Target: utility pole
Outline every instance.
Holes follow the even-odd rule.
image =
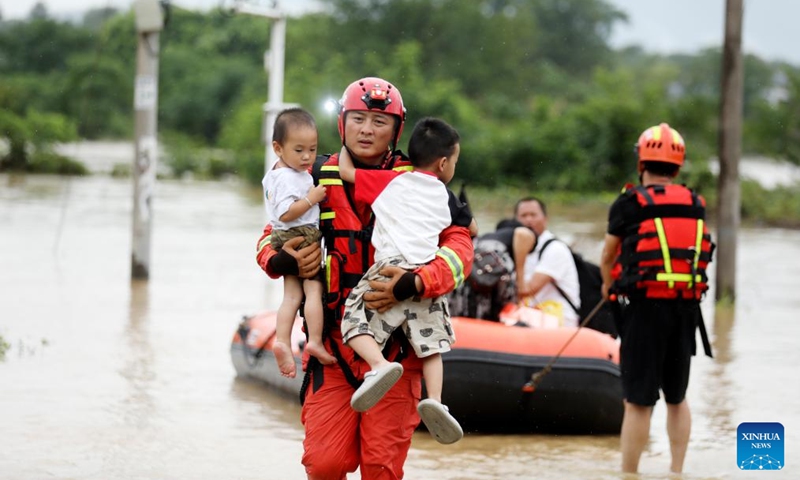
[[[159,45],[160,32],[163,28],[163,18],[160,5],[158,0],[135,0],[133,6],[135,14],[138,43],[134,99],[135,123],[135,153],[133,169],[134,198],[133,203],[133,230],[131,262],[131,279],[148,279],[150,270],[150,250],[152,211],[152,198],[155,184],[158,155],[157,130]]]
[[[277,8],[277,2],[273,2],[274,8],[266,8],[246,3],[242,1],[237,1],[233,8],[234,12],[264,17],[273,21],[270,32],[270,43],[269,50],[265,52],[264,63],[269,76],[268,87],[268,99],[263,108],[264,116],[262,136],[266,146],[265,159],[265,174],[273,165],[278,160],[271,146],[272,132],[276,117],[284,109],[296,105],[283,103],[285,52],[286,16]]]
[[[724,299],[736,300],[736,274],[737,236],[740,224],[740,200],[739,164],[741,153],[741,141],[743,106],[743,59],[741,47],[742,41],[743,0],[726,0],[725,27],[721,79],[721,102],[718,144],[719,151],[718,206],[718,223],[716,273],[717,286],[715,296],[717,301]]]

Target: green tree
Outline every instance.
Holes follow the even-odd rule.
[[[90,9],[84,13],[81,25],[82,26],[92,31],[97,32],[101,31],[106,22],[119,14],[119,10],[112,7],[103,7],[101,8],[94,8]]]
[[[45,17],[37,16],[28,21],[16,21],[6,23],[0,31],[0,74],[27,72],[40,74],[67,69],[67,59],[71,53],[91,49],[93,42],[92,33],[88,30],[65,22],[61,22]]]
[[[220,136],[220,146],[234,152],[237,173],[251,184],[258,185],[263,177],[266,151],[261,136],[261,118],[263,101],[252,98],[240,101],[234,109],[229,119],[223,126]]]
[[[36,164],[37,156],[41,159],[51,159],[51,150],[49,149],[53,142],[62,142],[76,139],[75,126],[64,116],[57,114],[28,111],[21,115],[15,113],[7,109],[0,108],[0,137],[8,146],[8,152],[0,158],[0,171],[11,170],[26,170],[30,171],[38,169]]]
[[[253,81],[263,82],[263,71],[236,57],[213,56],[205,55],[191,48],[176,45],[163,52],[160,75],[160,92],[159,113],[162,127],[175,130],[198,137],[209,143],[215,142],[223,123],[230,114],[231,107],[238,98],[243,88]]]
[[[496,0],[489,2],[398,0],[390,2],[379,0],[327,0],[333,11],[336,27],[328,32],[327,40],[332,49],[347,52],[349,63],[362,72],[370,54],[386,59],[393,46],[410,41],[419,41],[425,48],[420,58],[421,68],[435,78],[458,78],[466,94],[477,99],[491,93],[498,93],[518,99],[537,91],[544,69],[560,69],[571,75],[589,73],[594,67],[610,60],[611,50],[607,43],[613,24],[626,18],[603,0],[549,0],[533,2],[524,0]],[[365,39],[370,39],[366,51],[360,46],[365,45]]]
[[[800,118],[798,114],[800,110],[800,69],[784,66],[779,70],[782,81],[777,91],[778,97],[774,104],[764,103],[760,105],[752,124],[746,126],[751,134],[758,139],[755,148],[759,151],[770,153],[780,158],[786,159],[796,164],[800,164]]]
[[[37,110],[31,100],[37,93],[37,89],[31,87],[27,76],[17,76],[9,78],[0,78],[0,144],[5,144],[7,150],[0,154],[0,170],[53,170],[49,168],[40,168],[36,164],[37,160],[65,164],[59,158],[55,158],[51,149],[52,143],[73,140],[78,136],[73,122],[61,114]],[[81,171],[69,167],[69,171]],[[54,169],[61,168],[55,164]]]
[[[627,16],[604,0],[540,0],[530,3],[534,9],[534,14],[538,21],[538,26],[541,31],[539,50],[542,57],[549,60],[571,74],[582,75],[589,75],[596,66],[608,65],[612,57],[612,50],[608,42],[615,25],[620,22],[627,21]]]
[[[78,134],[83,138],[92,139],[108,137],[123,137],[129,135],[132,130],[132,105],[133,73],[131,67],[101,52],[71,55],[68,62],[68,71],[63,81],[64,90],[57,108],[71,118],[78,120]]]

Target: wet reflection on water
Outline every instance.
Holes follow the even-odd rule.
[[[140,428],[146,427],[149,419],[158,416],[157,406],[150,392],[152,384],[156,377],[153,367],[153,353],[148,336],[149,304],[147,283],[142,281],[132,281],[131,286],[129,323],[124,333],[124,338],[126,342],[125,360],[118,373],[127,383],[128,394],[123,398],[120,406],[126,423],[132,426]]]
[[[160,182],[155,193],[151,281],[130,282],[131,182],[99,176],[73,179],[0,175],[0,333],[12,346],[0,368],[0,478],[19,479],[272,479],[303,478],[300,411],[297,399],[272,392],[260,384],[236,380],[227,348],[241,315],[278,306],[281,283],[267,280],[252,261],[264,216],[259,194],[234,183]],[[721,309],[706,301],[703,306],[715,353],[714,361],[701,356],[694,361],[689,396],[694,415],[693,435],[686,463],[687,479],[754,478],[736,470],[736,427],[743,421],[778,421],[785,426],[787,469],[776,476],[794,479],[792,462],[799,457],[800,401],[793,383],[794,364],[800,362],[797,282],[800,270],[800,232],[777,230],[745,230],[740,237],[739,300],[734,309]],[[470,479],[538,478],[620,478],[617,436],[586,437],[469,435],[455,446],[441,446],[424,433],[416,434],[406,467],[407,478]],[[603,218],[562,217],[557,205],[551,205],[552,229],[592,259],[599,255]],[[642,462],[643,478],[666,478],[670,450],[664,430],[665,410],[662,403],[655,408],[651,442]],[[481,212],[483,225],[493,226],[500,212]]]

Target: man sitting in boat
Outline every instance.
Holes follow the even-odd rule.
[[[577,309],[581,307],[579,278],[577,268],[569,247],[561,241],[549,241],[557,237],[546,228],[548,220],[545,202],[535,197],[527,197],[518,201],[515,207],[515,219],[533,231],[539,239],[536,246],[526,259],[524,271],[524,278],[517,287],[517,295],[529,306],[535,307],[560,319],[561,326],[577,326],[579,321]]]
[[[525,263],[527,256],[534,251],[537,240],[533,231],[515,220],[504,220],[497,224],[497,230],[480,236],[473,240],[475,251],[473,269],[467,282],[448,296],[452,315],[495,321],[499,321],[500,313],[507,304],[518,304],[517,284],[524,281]]]

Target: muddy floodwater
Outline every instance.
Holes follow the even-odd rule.
[[[229,352],[231,338],[242,315],[278,307],[282,283],[268,280],[254,263],[255,245],[265,219],[259,194],[234,182],[159,181],[155,191],[150,281],[130,281],[132,181],[100,175],[83,178],[0,175],[0,335],[6,342],[5,360],[0,362],[0,480],[305,479],[300,461],[303,435],[298,402],[258,384],[236,379]],[[800,231],[749,228],[739,233],[738,301],[733,309],[715,308],[710,298],[703,305],[716,358],[695,357],[688,396],[694,421],[685,479],[800,478],[800,388],[797,381],[800,362]],[[618,436],[469,435],[455,446],[439,446],[424,432],[415,435],[406,468],[407,479],[621,479]],[[737,465],[737,427],[744,422],[779,422],[784,426],[784,470],[777,472],[741,472]],[[551,228],[593,259],[598,257],[604,218],[563,218],[553,204]],[[640,464],[643,479],[668,479],[669,452],[663,402],[654,411],[651,441]],[[491,226],[499,212],[479,212],[483,224]]]

